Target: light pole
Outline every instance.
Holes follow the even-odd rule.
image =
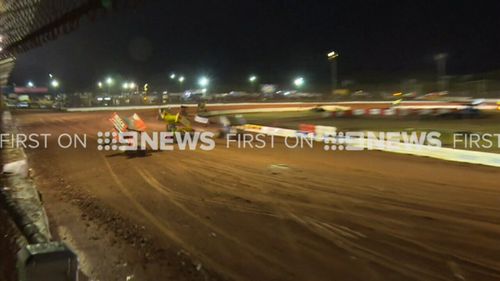
[[[127,93],[129,89],[129,84],[128,82],[124,82],[122,85],[122,89],[123,89],[122,95],[128,94]]]
[[[129,89],[133,90],[133,91],[138,92],[138,87],[137,89],[138,85],[137,86],[135,82],[130,82],[128,85]],[[135,92],[131,92],[133,93]]]
[[[447,87],[446,82],[446,62],[448,55],[447,53],[439,53],[434,56],[434,59],[436,63],[437,71],[437,79],[439,87],[441,91],[446,90]]]
[[[249,78],[249,81],[251,85],[251,89],[254,93],[255,91],[255,83],[257,80],[257,76],[253,75],[252,74]]]
[[[55,96],[56,96],[55,98],[56,100],[58,95],[59,97],[59,94],[57,90],[59,88],[59,84],[60,85],[58,80],[54,79],[52,79],[50,83],[52,87],[53,89],[54,87]],[[51,77],[53,77],[52,74]],[[62,108],[62,103],[61,106]]]
[[[106,80],[106,82],[108,90],[108,95],[112,95],[111,94],[110,90],[112,85],[113,85],[114,81],[111,77],[108,77]]]
[[[178,80],[179,81],[180,89],[181,93],[183,91],[183,87],[182,86],[185,79],[185,78],[184,76],[180,76]]]
[[[97,85],[100,90],[102,90],[103,86],[103,84],[100,80],[99,82],[98,80]]]
[[[207,77],[203,76],[198,80],[198,84],[202,89],[203,96],[206,96],[208,90],[207,89],[210,83],[210,81]]]
[[[337,89],[338,79],[337,60],[337,59],[339,55],[337,52],[333,51],[332,51],[327,54],[328,60],[330,61],[331,67],[332,93],[333,95],[336,89]]]

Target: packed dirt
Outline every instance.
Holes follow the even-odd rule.
[[[240,148],[233,142],[228,145],[224,139],[218,140],[215,150],[150,152],[147,157],[127,157],[123,152],[97,151],[97,131],[110,130],[109,112],[77,113],[31,113],[15,113],[19,126],[24,133],[52,133],[47,148],[28,149],[30,164],[34,171],[34,177],[43,196],[54,234],[66,241],[80,254],[83,273],[92,280],[403,280],[500,280],[500,188],[497,168],[459,164],[424,158],[371,151],[325,151],[321,144],[313,148],[293,149],[285,147],[280,139],[275,139],[274,148],[268,143],[265,148]],[[57,136],[63,133],[87,135],[87,148],[57,148]],[[162,130],[164,125],[155,119],[155,111],[139,112],[152,130]]]

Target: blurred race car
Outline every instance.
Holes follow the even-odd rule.
[[[127,132],[136,132],[140,133],[146,131],[147,127],[144,121],[140,118],[138,114],[134,113],[132,116],[123,118],[119,116],[115,111],[109,119],[113,126],[114,138],[115,142],[119,142],[120,138],[120,134]],[[122,137],[128,141],[128,145],[132,147],[136,147],[136,150],[130,150],[124,151],[129,154],[132,153],[142,156],[146,155],[146,150],[140,147],[140,134],[138,134],[138,137],[134,139],[135,138],[124,136]],[[138,142],[139,143],[134,143],[134,140]]]
[[[164,121],[166,124],[166,131],[176,133],[174,132],[189,133],[193,131],[191,123],[187,118],[185,112],[184,115],[182,109],[178,114],[171,113],[170,109],[158,109],[158,115],[159,119]]]

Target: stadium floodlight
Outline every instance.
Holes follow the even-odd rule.
[[[201,77],[198,81],[199,86],[203,87],[203,88],[207,87],[210,82],[208,78],[206,77]]]
[[[294,85],[298,87],[300,87],[304,85],[305,81],[303,77],[299,77],[294,80]]]
[[[114,82],[114,80],[110,77],[109,76],[106,80],[106,84],[109,86],[113,84]]]
[[[332,60],[338,57],[339,55],[337,52],[333,51],[332,51],[328,53],[327,56],[329,60]]]
[[[57,88],[59,87],[59,81],[54,79],[54,80],[51,81],[51,85],[52,87]]]

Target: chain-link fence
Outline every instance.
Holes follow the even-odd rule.
[[[48,41],[53,40],[64,34],[68,33],[78,28],[82,17],[87,16],[92,20],[104,14],[109,10],[114,10],[129,6],[134,6],[142,0],[0,0],[0,60],[2,65],[5,59],[12,59],[18,54],[39,46]],[[2,68],[0,64],[0,85],[4,85],[6,78],[10,74],[11,68]]]

